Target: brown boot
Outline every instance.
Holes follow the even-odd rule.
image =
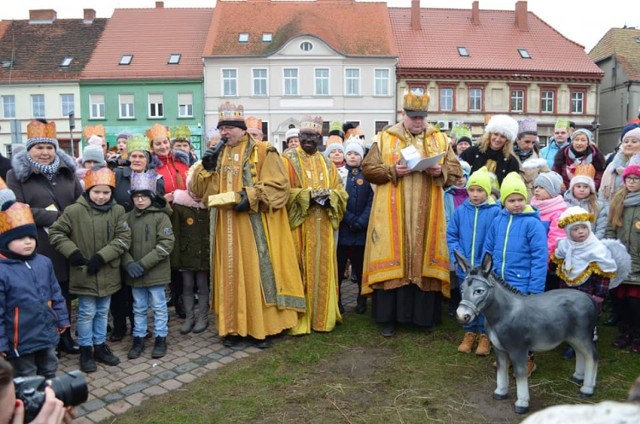
[[[458,352],[465,353],[470,353],[472,350],[475,343],[477,337],[476,333],[470,332],[466,332],[463,340],[459,346],[458,348]]]
[[[491,344],[486,334],[481,334],[478,340],[478,344],[477,348],[475,352],[475,355],[480,356],[487,356],[490,354],[491,348]]]

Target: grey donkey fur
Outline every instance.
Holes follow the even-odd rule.
[[[457,261],[467,275],[461,286],[462,300],[456,312],[456,318],[462,324],[470,323],[481,311],[485,316],[487,333],[497,356],[497,387],[492,397],[499,400],[508,398],[509,359],[513,365],[516,380],[517,398],[514,409],[516,413],[523,414],[529,412],[529,393],[527,371],[528,351],[550,351],[565,341],[576,351],[576,367],[571,381],[583,384],[578,394],[585,397],[592,396],[595,390],[598,362],[598,354],[593,341],[593,332],[597,318],[597,307],[591,297],[581,291],[570,289],[553,290],[545,293],[525,296],[492,273],[493,259],[489,253],[485,253],[481,265],[472,269],[468,261],[458,253],[454,252]]]

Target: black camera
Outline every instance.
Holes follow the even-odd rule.
[[[25,411],[25,423],[31,422],[37,416],[45,402],[45,396],[44,389],[49,385],[53,390],[56,397],[63,402],[64,406],[76,406],[81,404],[87,400],[88,396],[88,387],[84,376],[79,370],[75,370],[47,381],[43,376],[18,377],[13,380],[17,399],[19,399],[23,402]]]

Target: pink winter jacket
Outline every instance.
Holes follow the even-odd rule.
[[[540,218],[543,222],[549,222],[549,228],[547,236],[549,258],[551,258],[552,253],[554,253],[559,239],[566,238],[565,230],[558,227],[558,222],[560,215],[568,208],[562,196],[558,195],[558,196],[545,200],[537,200],[534,196],[531,201],[531,205],[537,208],[540,214]]]

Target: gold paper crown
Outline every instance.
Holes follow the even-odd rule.
[[[89,190],[93,187],[99,185],[107,185],[115,189],[116,178],[115,174],[112,170],[107,167],[103,167],[95,171],[92,169],[88,170],[84,178],[85,190]]]
[[[576,222],[589,222],[594,223],[595,221],[594,215],[590,213],[585,211],[584,213],[572,214],[558,220],[558,228],[565,228],[566,226]]]
[[[0,212],[0,234],[3,234],[13,229],[26,225],[35,225],[32,213],[29,205],[15,201],[7,210]]]
[[[580,175],[588,177],[594,180],[596,172],[595,167],[591,164],[582,164],[577,166],[576,167],[574,171],[574,177]]]
[[[569,120],[564,118],[559,118],[555,123],[554,129],[565,129],[568,131],[570,127],[570,122]]]
[[[36,120],[32,120],[27,126],[27,139],[57,139],[56,127],[55,122],[51,121],[46,124]]]
[[[134,151],[142,151],[149,152],[151,151],[149,139],[142,135],[138,134],[131,137],[127,140],[127,151],[129,154]]]
[[[242,105],[236,105],[226,100],[219,108],[218,115],[218,121],[244,121],[244,109]]]
[[[424,91],[422,93],[418,92],[410,91],[404,96],[403,103],[403,109],[410,111],[422,111],[426,112],[428,109],[430,98],[428,92]]]
[[[175,127],[173,127],[170,132],[173,137],[173,140],[183,140],[190,141],[191,135],[190,128],[186,125],[185,124]]]
[[[149,140],[153,140],[157,138],[160,138],[165,137],[170,140],[170,132],[166,126],[155,123],[151,128],[146,131],[146,134]]]
[[[252,128],[262,130],[262,120],[258,118],[254,117],[246,117],[245,121],[247,128]]]
[[[84,127],[83,132],[84,139],[87,140],[93,135],[97,135],[103,137],[101,138],[105,138],[105,129],[103,125],[99,124],[94,126],[89,125]]]
[[[8,189],[8,185],[7,187],[6,183],[3,178],[0,177],[0,190],[7,189]]]
[[[301,121],[300,126],[300,131],[307,129],[322,135],[323,121],[322,116],[311,117],[310,115],[306,115]]]

